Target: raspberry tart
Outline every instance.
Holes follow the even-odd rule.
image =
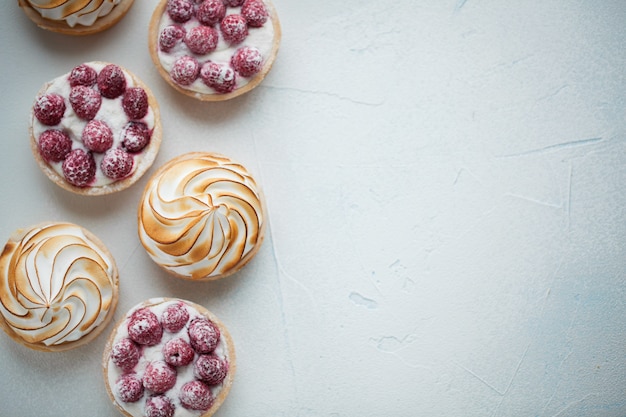
[[[44,29],[63,34],[80,36],[93,34],[106,30],[123,18],[133,4],[134,0],[18,0],[18,4],[31,20]]]
[[[147,183],[138,208],[138,225],[140,241],[149,255],[157,264],[176,277],[197,281],[215,280],[232,274],[248,263],[257,252],[263,240],[265,227],[264,200],[259,187],[245,167],[222,155],[203,152],[192,152],[174,158],[159,169]]]
[[[226,398],[233,382],[236,365],[234,345],[228,330],[220,320],[207,309],[190,301],[173,298],[153,298],[130,309],[110,335],[103,354],[104,379],[109,398],[124,416],[135,417],[208,417],[214,414]]]
[[[162,136],[159,107],[155,97],[142,81],[126,69],[114,64],[94,61],[78,65],[69,72],[45,84],[38,93],[32,108],[29,131],[32,153],[43,172],[55,183],[65,189],[81,195],[101,195],[123,190],[138,180],[152,164],[159,150]]]
[[[103,330],[112,318],[118,299],[118,271],[113,257],[101,241],[87,230],[75,224],[49,222],[18,230],[11,235],[0,257],[0,326],[16,342],[33,349],[43,351],[63,351],[75,348],[91,341]]]
[[[264,79],[275,61],[281,38],[281,28],[275,8],[269,0],[161,0],[154,11],[149,28],[149,48],[153,62],[164,79],[179,92],[203,101],[222,101],[236,97],[253,89]]]

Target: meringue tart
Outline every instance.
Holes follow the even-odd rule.
[[[0,327],[16,342],[33,349],[43,351],[64,351],[86,344],[98,336],[110,321],[117,305],[119,281],[117,266],[110,252],[98,238],[83,227],[71,223],[49,222],[14,231],[8,240],[0,257]]]
[[[138,210],[138,230],[140,241],[153,261],[175,277],[196,281],[205,281],[219,279],[237,272],[252,259],[259,249],[263,240],[266,225],[264,197],[256,181],[244,166],[223,155],[205,152],[191,152],[174,158],[157,170],[145,186]]]

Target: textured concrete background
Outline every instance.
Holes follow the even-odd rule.
[[[267,79],[253,92],[230,102],[210,104],[183,97],[165,84],[153,67],[147,49],[147,24],[157,0],[138,0],[124,20],[108,32],[77,40],[36,29],[13,1],[2,1],[0,50],[3,150],[0,235],[5,239],[14,229],[46,220],[68,220],[86,226],[109,246],[121,270],[121,295],[116,318],[144,298],[171,295],[204,304],[230,326],[238,352],[238,374],[229,398],[215,416],[300,417],[449,416],[626,417],[626,192],[626,3],[621,0],[531,0],[512,2],[489,0],[318,0],[275,0],[284,34],[277,62]],[[28,147],[27,116],[39,86],[86,60],[114,61],[136,73],[151,87],[161,104],[165,137],[154,168],[182,152],[204,150],[220,152],[247,165],[266,192],[270,225],[267,238],[256,258],[241,273],[221,282],[198,284],[171,279],[150,261],[137,240],[135,210],[146,178],[129,190],[103,198],[79,198],[55,186],[38,170]],[[105,392],[99,362],[108,330],[90,345],[68,353],[44,354],[27,350],[0,333],[0,416],[116,416]]]

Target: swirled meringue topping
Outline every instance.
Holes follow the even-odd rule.
[[[255,181],[244,167],[223,156],[207,153],[190,153],[174,159],[160,169],[147,185],[138,211],[140,239],[151,258],[158,264],[176,275],[191,279],[200,279],[221,276],[235,271],[249,260],[261,243],[264,220],[262,197]]]
[[[121,0],[27,0],[30,5],[41,14],[42,17],[52,20],[65,20],[70,27],[74,27],[78,24],[85,26],[91,26],[100,17],[105,16],[111,12],[114,6],[118,4]]]
[[[19,241],[9,240],[0,256],[0,311],[8,327],[26,342],[51,346],[78,340],[89,333],[103,322],[112,305],[117,276],[114,261],[88,237],[81,227],[67,223],[56,223],[32,228]]]

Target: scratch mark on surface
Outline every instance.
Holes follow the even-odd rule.
[[[572,314],[571,319],[566,332],[567,333],[569,334],[572,329],[574,328],[575,322],[577,318],[581,303],[579,295],[577,295],[576,298],[576,303],[574,311]]]
[[[289,329],[285,307],[285,298],[283,284],[280,278],[281,274],[291,279],[290,275],[285,271],[279,258],[278,253],[278,249],[275,242],[275,235],[272,226],[270,204],[266,201],[266,217],[267,227],[269,234],[269,240],[271,243],[271,251],[278,273],[276,276],[278,292],[278,301],[281,321],[283,328],[284,343],[286,350],[286,362],[293,381],[295,381],[296,373]],[[258,148],[256,134],[252,133],[253,146],[255,155],[258,155]],[[263,183],[262,167],[259,164],[258,168],[259,180]],[[297,385],[293,384],[294,389],[297,394]],[[310,296],[308,289],[306,293]]]
[[[495,416],[509,392],[512,386],[520,371],[521,367],[527,356],[530,346],[530,342],[526,347],[507,385],[504,390],[496,388],[495,386],[491,384],[484,378],[479,375],[473,371],[460,364],[456,363],[454,364],[459,367],[478,380],[487,387],[494,392],[500,396],[501,398],[497,406],[493,411],[492,416]]]
[[[459,12],[466,4],[468,0],[458,0],[457,4],[455,8],[455,12]]]
[[[518,363],[513,375],[512,376],[506,388],[505,393],[505,394],[509,392],[512,385],[517,376],[518,375],[522,365],[526,358],[530,347],[530,342],[526,347],[526,348],[523,354]]]
[[[366,106],[377,107],[381,106],[386,102],[384,101],[374,102],[354,99],[340,94],[327,91],[315,90],[310,90],[291,87],[287,87],[265,86],[264,88],[273,90],[278,91],[283,91],[322,96],[336,99],[342,101],[347,101],[354,104]]]
[[[567,226],[567,230],[570,230],[571,226],[571,209],[572,195],[573,173],[573,166],[571,162],[569,164],[569,168],[567,188],[567,193],[566,206],[565,208],[566,212]]]
[[[513,158],[545,153],[567,149],[577,147],[587,146],[594,145],[603,140],[602,137],[594,137],[585,139],[568,141],[547,146],[535,149],[524,151],[517,153],[508,154],[497,156],[499,158]]]
[[[483,184],[483,181],[476,175],[470,170],[465,167],[463,167],[458,170],[454,179],[452,185],[455,186],[458,184],[464,175],[465,174],[469,175],[471,177],[475,180],[480,184]]]
[[[551,417],[557,417],[561,415],[565,412],[572,407],[585,401],[591,397],[592,397],[596,394],[592,393],[588,394],[582,398],[571,403],[567,405]]]
[[[495,387],[473,371],[466,367],[460,364],[456,363],[455,362],[456,366],[457,366],[478,380],[494,392],[499,395],[503,397],[504,393],[500,391]]]
[[[539,317],[543,318],[545,310],[549,302],[553,286],[554,286],[560,271],[563,265],[564,261],[563,257],[560,257],[556,266],[554,270],[551,275],[550,283],[543,298],[543,302],[541,304]]]
[[[125,270],[126,266],[134,256],[137,251],[141,246],[142,245],[138,243],[132,251],[119,270],[121,271]]]
[[[503,195],[507,196],[520,199],[531,202],[532,203],[547,207],[552,208],[560,209],[563,208],[562,204],[558,204],[552,203],[545,201],[536,199],[519,194],[508,192]]]
[[[509,70],[530,59],[536,55],[532,53],[520,57],[511,61],[501,62],[490,68],[482,72],[482,77],[489,77],[496,74]],[[529,100],[525,99],[524,100],[511,102],[513,104],[525,103]]]
[[[559,379],[555,385],[551,395],[550,397],[547,401],[542,409],[542,414],[545,414],[546,411],[556,396],[558,392],[561,385],[561,379]],[[559,363],[557,368],[557,372],[560,371],[564,364],[572,354],[573,352],[573,348],[570,348],[568,352],[564,357]]]
[[[518,375],[522,365],[526,358],[530,347],[530,342],[526,347],[526,348],[520,359],[514,372],[504,392],[500,401],[492,414],[492,417],[496,415],[497,412],[503,403],[511,388],[515,380]]]
[[[542,413],[544,416],[547,409],[554,399],[556,395],[561,384],[561,383],[560,379],[556,384],[552,393],[550,397],[542,409]]]
[[[537,101],[542,101],[556,96],[562,91],[569,87],[569,85],[567,84],[561,86],[554,91],[550,93],[545,95],[538,98]]]

